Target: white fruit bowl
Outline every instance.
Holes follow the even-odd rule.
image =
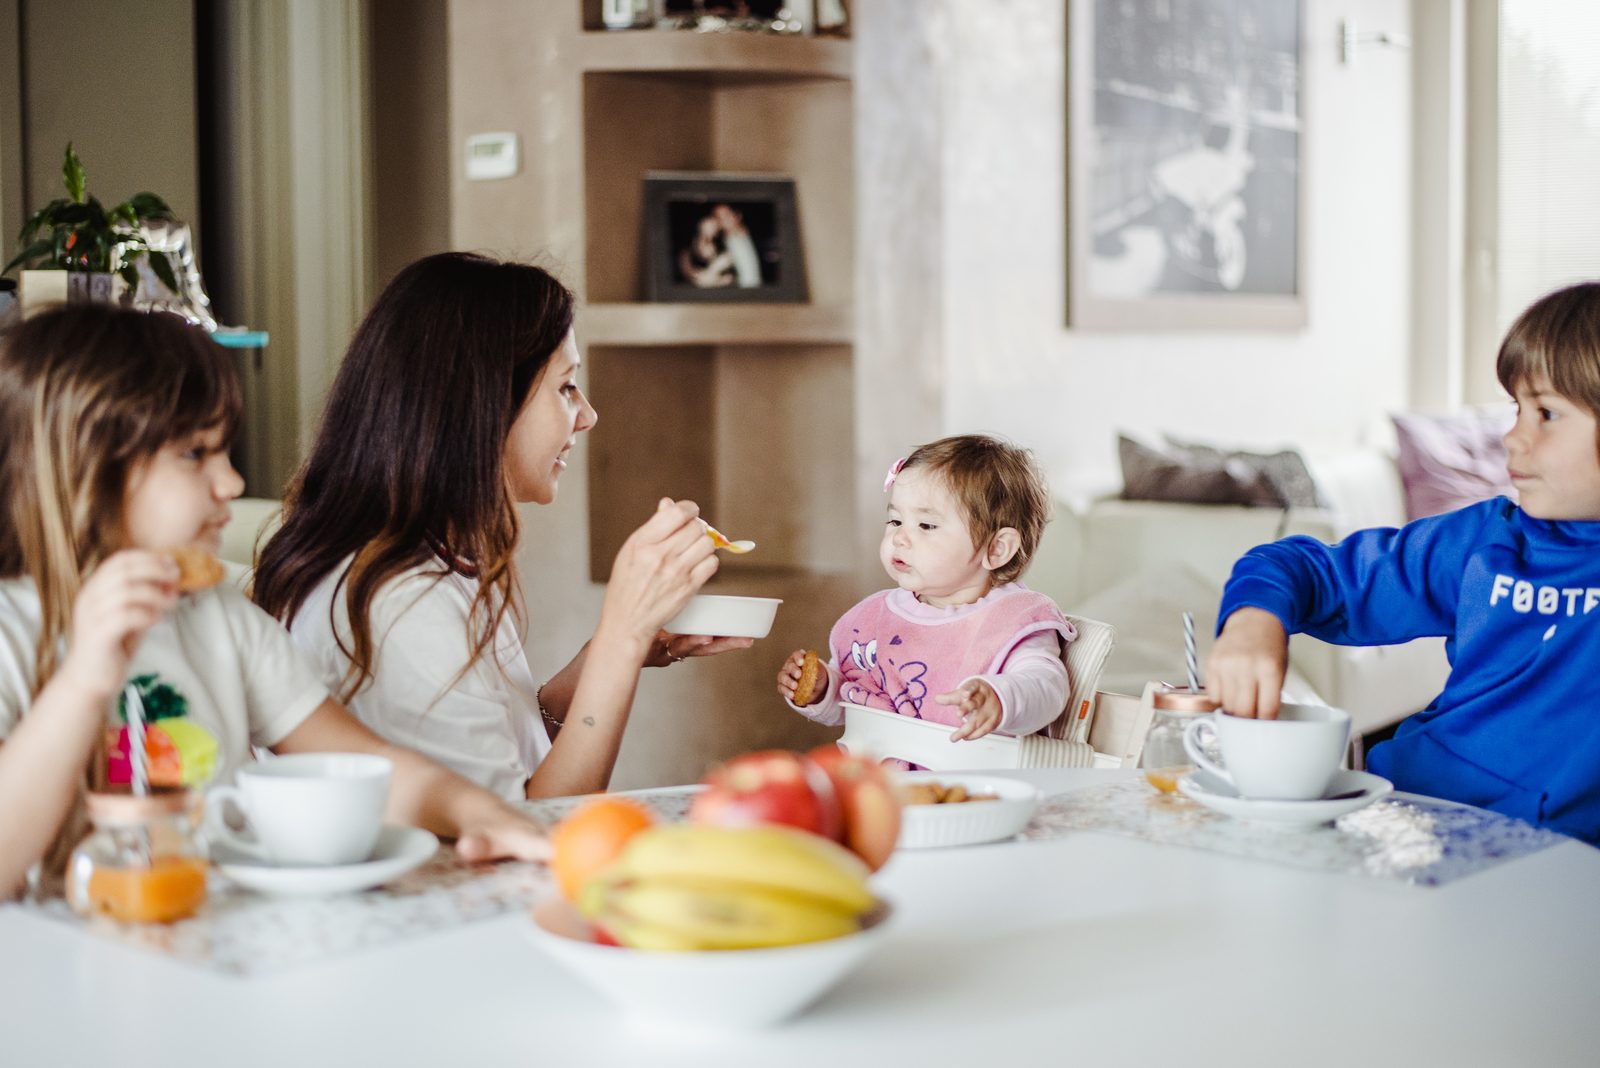
[[[881,898],[858,932],[830,940],[773,948],[692,952],[647,951],[596,943],[593,927],[564,899],[552,896],[537,904],[526,928],[534,944],[601,995],[641,1020],[678,1027],[719,1030],[747,1030],[771,1026],[799,1012],[849,973],[883,937],[892,909]]]
[[[668,633],[724,637],[747,637],[757,639],[767,637],[781,599],[701,594],[691,597],[683,609],[664,625]]]

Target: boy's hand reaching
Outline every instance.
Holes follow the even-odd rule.
[[[1243,607],[1229,615],[1205,665],[1206,689],[1228,713],[1247,717],[1276,718],[1287,665],[1288,639],[1282,624],[1272,613],[1253,607]]]
[[[952,691],[938,695],[934,698],[937,703],[959,707],[963,717],[963,724],[951,735],[950,742],[981,738],[997,729],[1001,723],[1003,707],[998,695],[989,684],[981,680],[973,679]]]

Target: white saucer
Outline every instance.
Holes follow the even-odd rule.
[[[1360,790],[1356,796],[1335,800],[1279,800],[1249,799],[1240,797],[1232,785],[1207,771],[1197,770],[1179,781],[1178,788],[1186,796],[1214,811],[1241,820],[1290,826],[1308,827],[1330,822],[1348,813],[1358,810],[1391,793],[1394,787],[1388,780],[1366,772],[1341,770],[1336,773],[1325,794],[1334,795]]]
[[[429,831],[411,827],[387,826],[382,830],[370,858],[360,863],[332,866],[280,866],[238,853],[221,844],[212,846],[212,860],[219,870],[241,886],[267,894],[316,896],[356,892],[388,882],[426,862],[438,850],[439,840]]]
[[[978,844],[1012,838],[1026,826],[1040,798],[1040,790],[1028,783],[1000,775],[983,773],[907,772],[898,777],[902,783],[936,781],[946,785],[961,784],[972,794],[994,794],[997,800],[942,804],[908,804],[903,807],[901,827],[897,847],[907,849],[948,847]]]

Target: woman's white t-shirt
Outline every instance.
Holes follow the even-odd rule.
[[[491,648],[464,676],[462,670],[472,656],[467,623],[478,587],[476,580],[451,571],[437,558],[385,582],[374,596],[369,613],[375,651],[372,676],[346,704],[363,722],[386,739],[418,751],[505,798],[523,800],[527,781],[550,747],[537,705],[537,691],[518,632],[509,616],[503,617]],[[313,660],[329,688],[339,693],[351,663],[344,649],[352,648],[344,580],[349,559],[311,591],[289,627],[294,640]]]
[[[251,746],[273,747],[293,731],[329,696],[328,688],[279,623],[229,585],[180,597],[176,607],[147,631],[129,666],[129,679],[139,684],[147,717],[155,727],[167,726],[188,786],[230,781],[239,767],[253,759]],[[31,578],[0,580],[0,740],[8,736],[32,702],[35,652],[42,626],[39,597]],[[107,707],[107,726],[121,724],[115,700]]]

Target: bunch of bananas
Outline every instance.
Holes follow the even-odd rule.
[[[680,951],[758,948],[818,941],[853,933],[876,902],[867,885],[868,868],[855,854],[822,837],[778,824],[739,828],[682,824],[654,827],[633,837],[616,861],[585,884],[578,903],[582,913],[618,944],[639,949]]]

